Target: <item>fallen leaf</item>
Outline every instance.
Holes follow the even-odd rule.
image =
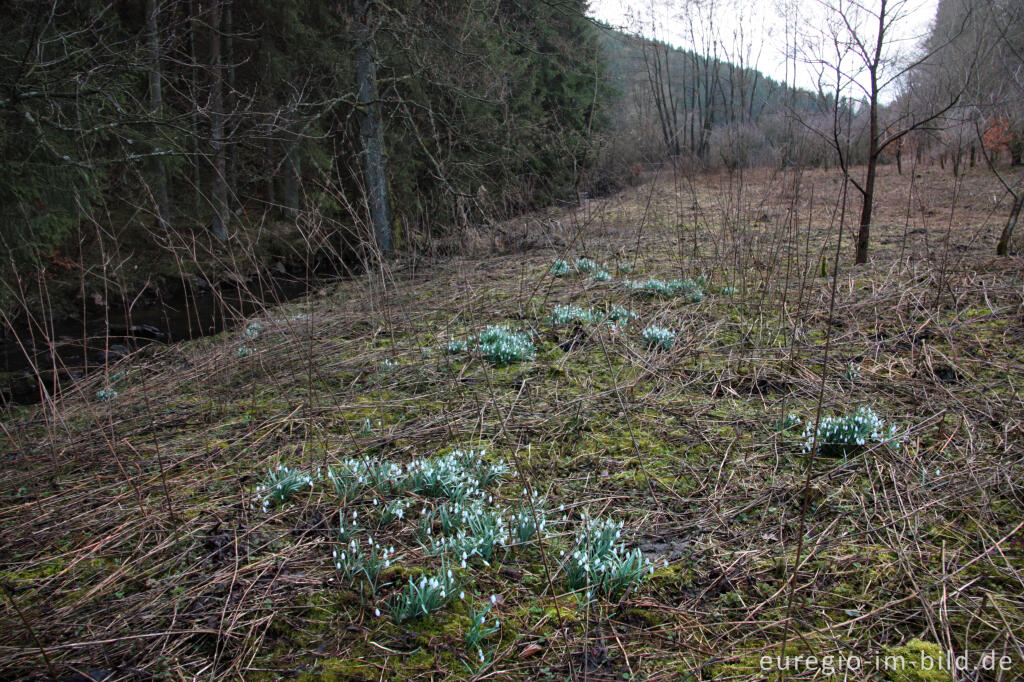
[[[520,653],[519,656],[520,659],[525,659],[533,656],[542,651],[542,647],[535,643],[528,644]]]

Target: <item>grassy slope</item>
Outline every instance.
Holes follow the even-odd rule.
[[[387,618],[388,598],[406,579],[438,566],[414,537],[419,499],[407,519],[373,535],[405,553],[368,604],[334,577],[331,550],[339,505],[325,481],[284,508],[251,509],[254,490],[268,468],[281,462],[311,470],[353,455],[407,462],[458,447],[485,448],[513,470],[494,490],[497,507],[517,505],[525,480],[544,495],[553,522],[542,546],[521,547],[460,573],[477,603],[496,593],[501,630],[487,641],[492,673],[501,678],[673,679],[697,670],[704,679],[759,679],[758,658],[790,635],[789,653],[872,655],[914,637],[963,649],[1005,649],[1023,671],[1020,372],[1024,353],[1020,261],[987,259],[993,222],[971,211],[935,225],[942,201],[963,201],[971,186],[952,198],[942,176],[921,178],[935,203],[908,203],[905,179],[886,176],[888,224],[877,232],[874,265],[856,270],[840,266],[826,380],[821,379],[832,281],[820,276],[822,253],[832,254],[834,178],[814,173],[801,178],[752,176],[743,186],[720,177],[692,184],[663,180],[560,217],[571,257],[584,252],[613,270],[612,283],[549,276],[552,250],[454,263],[380,282],[348,281],[325,297],[267,312],[255,341],[234,333],[150,352],[125,362],[114,401],[65,399],[58,414],[28,409],[5,417],[0,548],[7,559],[0,579],[12,589],[0,632],[0,667],[14,674],[46,673],[36,637],[55,667],[166,674],[361,679],[468,676],[476,657],[463,643],[468,608],[461,601],[422,620],[397,625]],[[587,605],[567,593],[558,565],[581,513],[625,520],[624,539],[659,564],[653,576],[618,604],[600,598]],[[875,448],[844,461],[816,459],[807,477],[799,430],[776,430],[788,412],[813,420],[821,387],[825,415],[868,404],[902,431],[901,449]],[[501,368],[438,349],[493,322],[535,331],[538,353],[533,361]],[[571,331],[546,322],[553,304],[571,301],[585,306],[628,305],[640,316],[626,329],[591,328],[586,343],[564,352]],[[621,278],[697,276],[710,277],[709,297],[700,302],[631,299]],[[649,353],[638,338],[647,323],[677,330],[672,352]],[[346,507],[374,519],[373,493]],[[800,530],[805,536],[796,583],[791,581]],[[851,382],[838,377],[851,363],[859,369]]]

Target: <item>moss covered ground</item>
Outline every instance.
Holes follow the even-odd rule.
[[[1024,673],[1021,368],[1024,363],[1021,260],[989,258],[984,223],[971,214],[953,228],[892,224],[879,230],[873,263],[853,268],[846,234],[833,279],[839,223],[832,210],[832,175],[659,179],[624,194],[562,212],[565,247],[390,270],[339,283],[322,295],[269,310],[218,336],[144,351],[121,360],[115,398],[101,402],[102,377],[68,388],[53,406],[18,408],[3,415],[0,532],[4,600],[0,655],[3,677],[91,675],[97,679],[190,678],[341,680],[474,678],[563,680],[948,679],[941,672],[893,671],[869,663],[894,651],[965,652],[973,665],[990,651],[1010,658],[1012,669],[980,679],[1015,679]],[[493,560],[455,567],[465,597],[420,619],[395,623],[389,607],[404,584],[439,568],[416,529],[434,499],[372,487],[341,501],[324,477],[283,504],[262,509],[258,487],[278,464],[314,475],[348,458],[406,465],[457,449],[476,449],[510,470],[488,490],[495,511],[522,508],[524,488],[537,493],[550,523],[537,541],[498,549]],[[654,571],[615,599],[568,590],[564,565],[582,516],[622,520],[625,547],[640,549]],[[840,460],[807,455],[803,428],[821,415],[843,414],[867,405],[898,429],[898,442],[871,444]],[[337,575],[338,514],[359,513],[365,533],[401,554],[374,593]],[[533,359],[496,368],[473,350],[449,354],[447,345],[499,323],[532,335]],[[626,324],[552,325],[553,306],[570,303],[603,311],[621,305],[638,315]],[[704,299],[641,297],[625,281],[701,279]],[[500,628],[475,652],[464,642],[471,608],[489,603]],[[552,261],[587,256],[612,272],[611,282],[550,273]],[[868,667],[851,677],[807,663],[806,656],[861,657]],[[640,335],[649,324],[675,331],[670,350],[650,349]],[[412,503],[405,518],[383,526],[379,510],[399,496]],[[804,657],[794,669],[762,668],[765,656]],[[898,206],[906,180],[891,176],[888,201]]]

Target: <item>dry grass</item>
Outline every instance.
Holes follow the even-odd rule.
[[[932,168],[900,178],[886,168],[871,266],[853,269],[850,224],[845,225],[833,303],[831,269],[840,222],[841,183],[828,172],[688,179],[663,175],[632,191],[547,218],[544,248],[380,273],[340,283],[326,296],[266,312],[255,342],[235,333],[137,354],[124,360],[117,398],[104,404],[92,398],[103,384],[78,385],[52,409],[24,409],[5,415],[0,535],[6,591],[0,657],[5,677],[58,674],[78,679],[207,678],[418,679],[472,675],[500,679],[768,679],[757,664],[762,654],[791,653],[872,657],[915,636],[973,658],[987,650],[1011,657],[1014,669],[985,679],[1016,680],[1024,671],[1021,372],[1024,355],[1021,260],[989,257],[1006,208],[992,202],[990,179],[980,171],[956,182]],[[368,604],[334,580],[330,557],[338,506],[322,484],[291,507],[266,513],[249,508],[256,486],[270,466],[282,462],[312,470],[351,455],[411,461],[454,446],[486,448],[514,469],[497,491],[498,504],[513,504],[525,484],[544,493],[552,510],[563,504],[567,516],[542,543],[467,574],[476,599],[497,593],[502,630],[489,641],[494,659],[481,670],[461,639],[468,620],[461,604],[402,626],[385,617],[390,585]],[[626,540],[665,566],[619,603],[581,603],[567,592],[557,561],[581,511],[626,520]],[[775,424],[789,412],[811,421],[822,415],[869,405],[901,429],[903,446],[870,448],[845,461],[804,457],[799,431],[778,431]],[[446,355],[437,348],[495,322],[537,331],[538,358],[506,369]],[[556,330],[544,320],[556,302],[633,305],[641,317],[626,329]],[[700,302],[631,300],[620,278],[693,277],[704,272],[712,281],[711,295]],[[423,554],[410,521],[377,534],[406,554],[386,576],[397,583],[438,561]],[[634,271],[607,284],[548,275],[551,259],[581,255]],[[638,331],[651,322],[678,330],[671,353],[647,352]],[[370,494],[352,508],[371,514]],[[739,289],[732,297],[713,292],[724,284]],[[366,418],[381,428],[361,434]],[[840,378],[852,363],[859,377]],[[241,344],[258,352],[240,358]]]

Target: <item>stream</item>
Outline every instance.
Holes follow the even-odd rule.
[[[114,361],[147,344],[177,342],[218,333],[259,310],[302,296],[319,282],[274,272],[272,277],[267,275],[210,286],[204,282],[181,283],[158,295],[147,291],[129,301],[104,301],[98,293],[88,298],[79,315],[44,321],[37,317],[36,324],[29,325],[24,318],[14,322],[14,329],[5,326],[0,332],[0,409],[10,404],[32,404],[42,401],[38,376],[51,392],[55,382],[62,387],[104,367],[107,360]],[[49,327],[47,335],[40,332],[42,323]]]

